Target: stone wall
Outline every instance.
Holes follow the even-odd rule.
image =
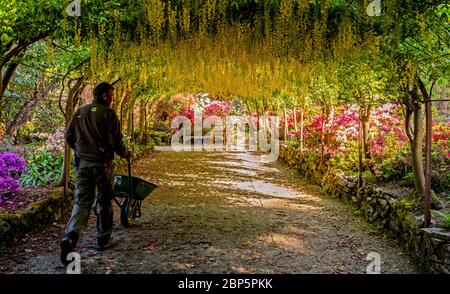
[[[413,214],[413,204],[405,196],[391,189],[364,184],[358,190],[358,178],[354,176],[349,176],[327,164],[320,164],[320,158],[306,154],[302,154],[299,149],[292,147],[280,146],[280,159],[292,167],[298,170],[300,174],[321,186],[324,191],[358,207],[367,219],[387,231],[416,256],[419,261],[428,267],[431,272],[450,274],[450,233],[440,228],[423,228],[423,216]]]
[[[61,219],[64,213],[69,215],[72,205],[73,193],[69,192],[67,200],[64,197],[63,188],[59,188],[54,190],[44,199],[31,204],[23,211],[12,214],[0,214],[0,249],[3,249],[7,246],[12,244],[21,238],[27,233],[42,225],[50,224]]]

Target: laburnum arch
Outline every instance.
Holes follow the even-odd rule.
[[[0,102],[17,64],[16,60],[34,43],[44,39],[47,50],[63,47],[70,52],[62,58],[64,66],[58,70],[67,73],[62,80],[63,84],[71,80],[69,97],[77,98],[86,84],[93,84],[104,80],[116,83],[117,95],[116,111],[126,120],[134,108],[143,108],[161,98],[169,101],[174,94],[205,92],[228,99],[239,97],[251,111],[263,112],[270,111],[281,113],[288,106],[304,108],[311,103],[320,104],[324,116],[330,115],[334,106],[344,102],[359,106],[363,132],[372,106],[388,101],[394,101],[404,105],[406,130],[410,141],[415,182],[418,193],[429,196],[429,166],[423,164],[421,119],[427,106],[427,165],[430,157],[429,139],[431,118],[430,107],[432,85],[447,84],[449,75],[449,23],[450,7],[441,1],[382,0],[379,17],[368,13],[367,8],[373,1],[343,0],[128,0],[89,0],[81,1],[81,16],[68,16],[65,10],[69,0],[4,1],[0,0],[0,70],[2,74],[0,86]],[[67,119],[79,101],[75,99],[66,105],[65,112]]]

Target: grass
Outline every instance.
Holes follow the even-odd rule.
[[[433,210],[432,213],[440,217],[442,220],[438,225],[439,227],[450,230],[450,213],[447,213],[439,211]]]

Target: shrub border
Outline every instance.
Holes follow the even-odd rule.
[[[320,159],[310,159],[297,148],[280,144],[279,160],[298,170],[300,174],[310,180],[315,184],[320,185],[324,191],[358,208],[369,222],[375,224],[395,238],[412,253],[416,260],[428,268],[430,272],[450,274],[450,232],[437,227],[423,228],[423,216],[413,214],[412,209],[412,204],[405,199],[384,188],[365,184],[358,190],[358,179],[354,176],[347,176],[341,171],[335,169],[331,166],[326,164],[320,165]]]

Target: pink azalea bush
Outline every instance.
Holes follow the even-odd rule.
[[[204,107],[203,111],[201,111],[202,119],[204,119],[209,116],[218,116],[224,118],[230,111],[230,105],[228,102],[220,100],[215,100],[209,104]],[[169,121],[172,121],[175,117],[180,116],[186,116],[191,122],[193,126],[194,122],[195,110],[193,107],[186,107],[179,113],[172,113],[169,117]]]
[[[230,105],[228,102],[221,100],[215,100],[217,101],[213,101],[209,104],[204,107],[203,114],[204,117],[213,116],[225,117],[229,112],[230,110]]]
[[[194,124],[194,120],[195,112],[193,108],[189,107],[186,107],[188,108],[184,108],[180,113],[172,113],[169,117],[169,123],[171,123],[176,117],[183,116],[187,117],[191,122],[192,126]]]
[[[450,122],[434,122],[432,126],[432,182],[433,188],[437,192],[448,192],[450,185]]]
[[[404,122],[401,113],[401,107],[393,103],[387,103],[372,110],[370,118],[370,130],[368,142],[367,141],[370,154],[370,158],[367,162],[377,177],[387,179],[401,179],[411,172],[411,160],[408,139],[404,130]]]
[[[450,160],[450,122],[433,122],[432,128],[433,150],[436,156]]]
[[[386,158],[391,157],[398,153],[398,151],[407,148],[407,137],[404,128],[404,123],[401,117],[401,109],[397,104],[389,103],[376,108],[371,112],[370,123],[370,138],[368,141],[370,148],[370,152],[373,159],[377,159],[380,161]]]
[[[325,118],[325,128],[324,139],[325,143],[324,150],[324,154],[332,157],[345,149],[348,142],[354,140],[358,137],[359,115],[356,108],[350,108],[340,107],[332,117],[327,120],[326,117],[320,114],[313,118],[312,123],[305,125],[305,136],[304,134],[305,143],[308,149],[316,150],[320,150],[321,148],[322,123]]]
[[[388,103],[372,109],[369,120],[369,137],[367,143],[369,158],[364,155],[364,164],[369,167],[376,177],[387,180],[404,180],[412,184],[412,172],[410,146],[404,128],[404,119],[401,106],[393,103]],[[325,142],[324,151],[326,158],[332,159],[332,164],[345,170],[357,172],[358,168],[358,137],[360,121],[358,107],[340,107],[335,109],[334,114],[327,118],[320,113],[312,117],[305,116],[306,123],[304,129],[305,148],[317,156],[321,149],[322,122],[325,118],[325,131],[324,136]],[[448,177],[448,169],[450,158],[450,122],[434,122],[433,127],[432,153],[434,171],[439,170],[438,178]],[[287,119],[290,134],[298,138],[300,133],[293,131],[293,114],[291,111]],[[281,121],[280,133],[284,132],[284,117]],[[433,187],[449,185],[445,184],[436,184],[438,180],[433,180]],[[439,183],[443,182],[439,178]]]

